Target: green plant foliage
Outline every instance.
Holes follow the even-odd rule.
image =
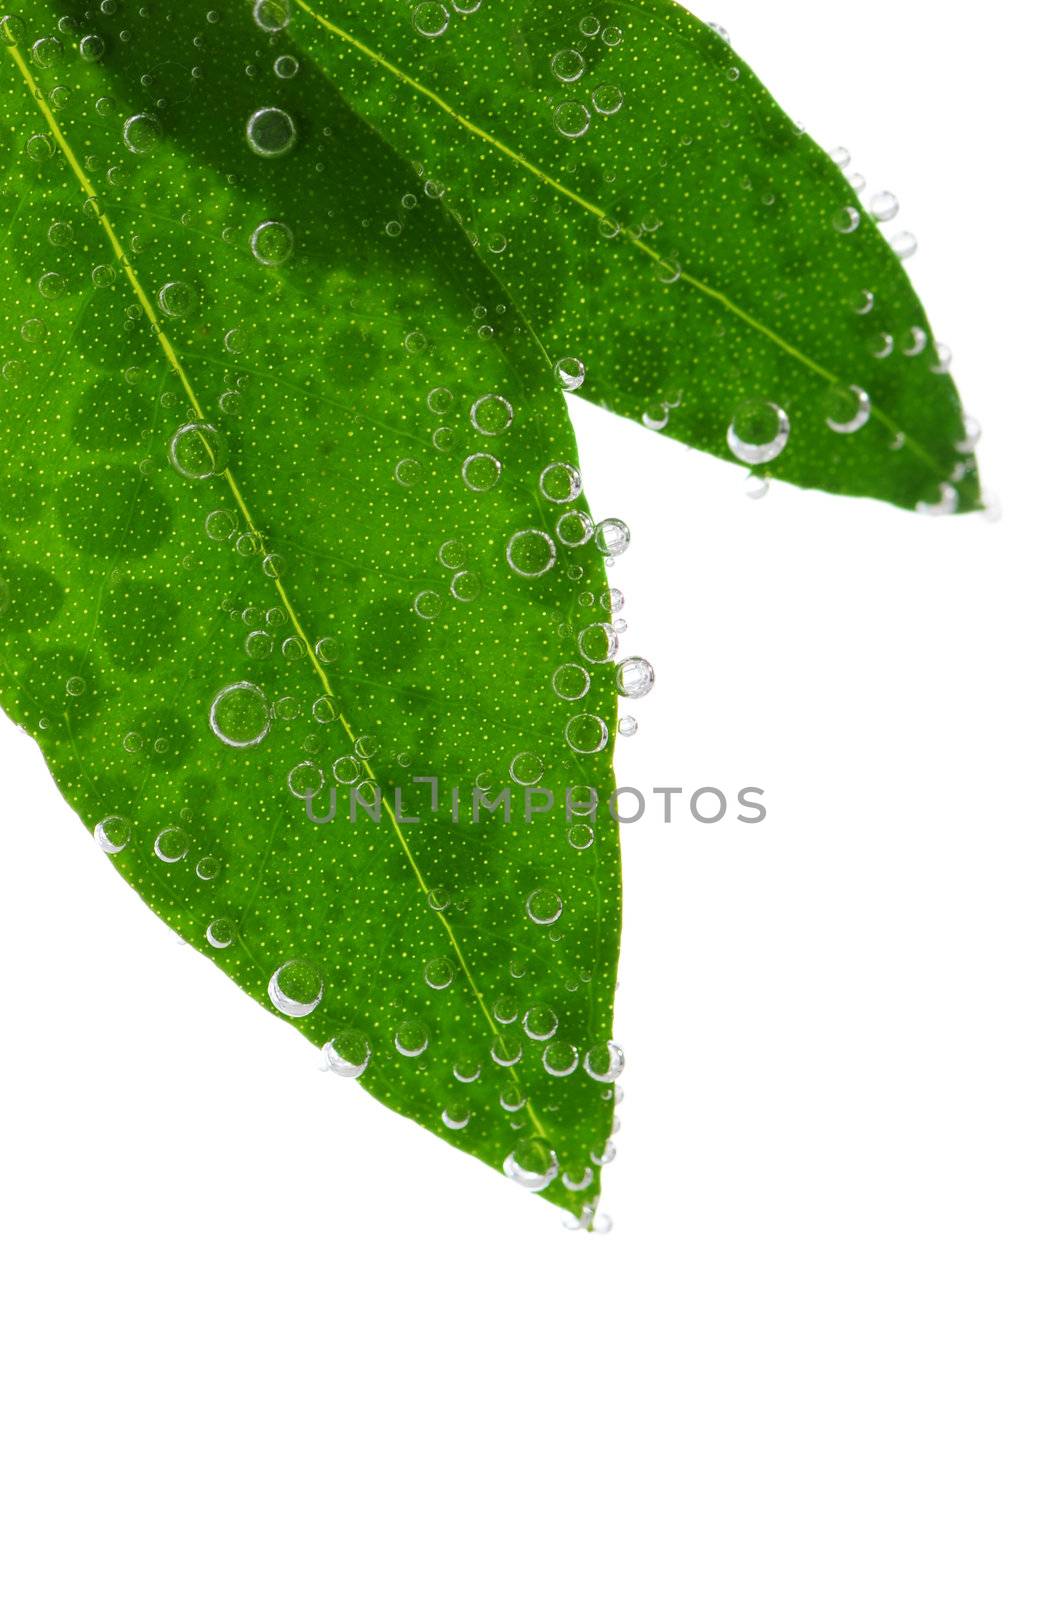
[[[446,212],[317,71],[239,5],[97,15],[84,37],[36,3],[3,24],[3,274],[0,350],[5,416],[0,534],[0,700],[39,743],[60,787],[130,884],[183,937],[325,1051],[323,1061],[394,1108],[589,1222],[608,1154],[618,1056],[609,1046],[619,927],[618,831],[605,809],[588,816],[586,787],[610,793],[617,671],[609,619],[604,562],[589,532],[563,396],[522,320]],[[522,804],[539,786],[557,795],[552,812],[525,823]],[[474,789],[513,808],[471,816]]]
[[[288,32],[327,69],[360,112],[444,194],[554,360],[585,365],[584,396],[688,443],[804,486],[940,511],[974,509],[980,498],[970,430],[925,313],[873,210],[894,236],[892,196],[872,197],[868,211],[838,165],[789,119],[718,30],[701,24],[671,0],[425,0],[269,0],[261,19]]]

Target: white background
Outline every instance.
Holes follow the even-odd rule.
[[[619,1159],[607,1175],[611,1237],[568,1236],[554,1212],[317,1069],[313,1052],[151,918],[63,805],[29,739],[0,721],[3,1023],[0,1123],[4,1546],[0,1571],[11,1597],[282,1597],[595,1594],[834,1600],[1058,1600],[1061,1401],[1059,903],[1058,249],[1050,114],[1060,41],[1048,14],[899,0],[885,7],[750,0],[725,22],[737,47],[823,145],[848,144],[872,188],[893,187],[922,246],[910,266],[985,434],[984,473],[1003,498],[1003,521],[933,522],[777,486],[762,504],[745,500],[741,473],[576,404],[584,468],[597,512],[624,515],[636,536],[616,576],[628,596],[629,644],[653,658],[660,680],[619,760],[622,782],[764,786],[771,812],[763,827],[640,824],[626,834],[626,929],[617,1032],[629,1055]]]

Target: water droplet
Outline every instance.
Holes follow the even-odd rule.
[[[372,1052],[371,1041],[365,1033],[354,1029],[343,1029],[323,1046],[323,1059],[327,1068],[342,1078],[358,1079],[368,1066]]]
[[[512,535],[507,544],[506,559],[511,569],[521,577],[530,578],[541,577],[554,566],[556,559],[556,548],[550,536],[541,530],[525,529]]]
[[[297,958],[285,962],[276,969],[269,981],[268,990],[269,998],[276,1009],[287,1017],[305,1017],[314,1011],[321,1000],[324,992],[324,983],[318,970],[311,962]]]
[[[94,837],[98,845],[108,854],[115,855],[124,850],[129,841],[131,830],[129,820],[119,815],[111,815],[101,820],[94,829]]]
[[[286,111],[278,107],[272,106],[259,109],[251,114],[246,125],[246,136],[249,147],[256,155],[266,158],[276,158],[291,150],[296,140],[296,131],[294,121]]]
[[[914,325],[909,331],[908,342],[902,349],[903,355],[909,358],[916,358],[924,352],[928,343],[928,335],[924,329]]]
[[[907,260],[916,253],[918,246],[918,241],[911,232],[902,232],[891,239],[890,244],[894,252],[900,260]]]
[[[832,215],[832,225],[837,232],[844,234],[854,233],[860,224],[860,213],[855,207],[847,206],[839,209]]]
[[[860,430],[871,417],[871,402],[867,392],[855,385],[833,390],[828,402],[827,427],[839,434],[853,434]]]
[[[423,590],[414,598],[413,609],[418,616],[425,620],[433,620],[440,615],[443,607],[443,598],[435,591]]]
[[[462,465],[462,477],[467,487],[477,492],[484,492],[493,488],[498,482],[501,472],[501,464],[495,456],[485,452],[475,452],[466,457]]]
[[[215,697],[210,708],[209,718],[211,729],[224,744],[234,748],[248,748],[262,742],[270,728],[270,708],[266,696],[258,686],[248,681],[241,681],[223,688]]]
[[[498,436],[509,428],[513,419],[513,408],[509,401],[501,394],[485,394],[475,401],[470,409],[470,419],[474,428],[484,436]]]
[[[636,719],[630,715],[624,715],[619,718],[617,729],[619,735],[626,738],[634,736],[638,729],[638,724]]]
[[[727,430],[728,447],[737,459],[748,465],[761,465],[776,459],[787,445],[790,433],[790,420],[783,409],[767,400],[751,399],[739,406]]]
[[[454,396],[448,388],[442,387],[435,387],[428,393],[426,402],[430,410],[439,415],[444,415],[452,408]]]
[[[213,948],[222,949],[230,947],[236,938],[236,925],[229,919],[222,916],[211,921],[206,930],[206,938]]]
[[[593,755],[604,749],[608,741],[608,729],[604,721],[598,716],[588,713],[582,713],[570,719],[565,728],[565,738],[570,747],[578,755]]]
[[[269,267],[281,265],[291,256],[294,240],[291,229],[285,223],[274,220],[267,220],[257,226],[251,235],[250,246],[253,256],[262,264]]]
[[[213,424],[200,420],[183,424],[172,437],[169,447],[169,457],[174,468],[186,479],[202,480],[221,474],[226,468],[229,453],[226,439]]]
[[[274,66],[274,73],[279,79],[287,80],[295,76],[298,71],[299,64],[296,58],[290,55],[282,54],[275,59]]]

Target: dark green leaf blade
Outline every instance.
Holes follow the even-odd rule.
[[[4,121],[18,133],[3,182],[5,299],[0,334],[6,410],[0,526],[0,703],[36,737],[60,786],[132,887],[183,937],[325,1051],[325,1063],[458,1147],[516,1176],[586,1222],[595,1204],[613,1116],[611,1026],[619,927],[617,829],[609,813],[565,815],[567,790],[610,791],[617,667],[581,658],[578,638],[607,584],[596,546],[531,541],[543,575],[522,577],[506,559],[514,533],[549,530],[562,509],[539,484],[544,467],[576,461],[565,407],[527,330],[445,213],[416,192],[411,172],[308,65],[287,54],[240,7],[158,27],[129,13],[81,42],[51,32],[45,11],[33,12],[0,56]],[[525,823],[521,803],[536,785],[558,796],[551,813]],[[576,701],[554,693],[552,676],[565,661],[579,666]],[[513,811],[471,814],[475,788],[495,799],[508,787]],[[377,784],[385,793],[379,823],[370,814]],[[370,803],[345,821],[353,791]]]
[[[555,360],[579,359],[586,366],[585,397],[691,444],[800,485],[938,511],[974,509],[981,503],[973,445],[946,361],[900,260],[836,164],[791,122],[721,34],[669,0],[587,6],[584,0],[488,0],[411,6],[404,0],[291,0],[291,30],[395,148],[426,168]]]

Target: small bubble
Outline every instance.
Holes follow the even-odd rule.
[[[872,408],[868,393],[855,385],[846,388],[834,389],[828,402],[827,426],[837,434],[853,434],[860,430],[870,418]]]
[[[326,1068],[342,1078],[358,1079],[368,1066],[372,1052],[371,1041],[365,1033],[354,1029],[344,1029],[339,1032],[323,1046],[323,1060]]]
[[[275,970],[269,981],[268,988],[269,998],[276,1009],[287,1017],[302,1018],[312,1013],[323,998],[324,986],[320,973],[310,961],[294,959],[285,962]]]
[[[569,83],[577,81],[582,75],[585,69],[585,62],[583,56],[575,49],[567,48],[559,51],[552,57],[550,65],[554,75],[560,82]]]
[[[94,837],[98,845],[108,854],[115,855],[124,850],[129,841],[132,826],[127,819],[119,815],[111,815],[101,820],[94,829]]]
[[[462,465],[462,477],[467,487],[477,492],[484,492],[493,488],[498,482],[501,472],[501,464],[495,456],[485,452],[475,452],[466,457]]]
[[[727,430],[728,447],[736,458],[748,465],[762,465],[775,459],[781,454],[789,439],[790,423],[787,414],[778,406],[768,400],[754,399],[745,402],[738,408]]]
[[[183,424],[172,437],[169,447],[170,461],[179,474],[187,479],[202,480],[221,474],[226,468],[229,454],[227,441],[215,426],[202,420]]]
[[[486,394],[477,399],[470,408],[470,419],[474,428],[484,436],[498,436],[509,428],[513,420],[513,407],[507,399],[499,394]]]
[[[619,693],[627,698],[635,699],[644,697],[653,688],[655,680],[654,669],[647,659],[639,657],[629,657],[617,664],[616,672],[617,688]]]
[[[122,133],[123,140],[129,150],[135,154],[149,154],[158,144],[161,137],[161,129],[158,119],[150,113],[138,113],[128,118],[124,123]]]
[[[563,462],[554,462],[544,468],[540,475],[539,488],[546,499],[556,504],[566,504],[577,498],[582,488],[581,474],[575,467]]]
[[[423,0],[422,4],[415,5],[411,18],[414,28],[425,38],[435,38],[440,36],[446,31],[449,21],[446,6],[433,0]]]
[[[617,518],[605,518],[597,524],[594,531],[595,544],[598,550],[607,557],[616,558],[623,554],[629,546],[631,537],[630,530],[625,522]]]
[[[556,549],[552,539],[545,532],[535,529],[524,529],[512,535],[506,547],[506,560],[511,569],[521,577],[536,578],[542,576],[554,566],[556,559]]]
[[[586,371],[584,363],[576,357],[565,357],[555,363],[554,370],[555,376],[563,389],[568,392],[574,392],[581,387],[585,379]]]
[[[284,222],[268,220],[255,227],[250,239],[250,247],[255,259],[265,266],[272,267],[283,264],[291,255],[294,242],[292,231]]]
[[[594,108],[599,114],[610,116],[616,114],[621,108],[624,102],[624,96],[622,91],[618,86],[611,84],[599,84],[592,90],[591,101]]]
[[[593,755],[603,750],[608,742],[608,729],[602,718],[590,713],[581,713],[570,719],[565,728],[566,742],[575,753],[581,755]]]
[[[900,207],[897,197],[889,191],[882,191],[873,195],[868,202],[868,209],[872,217],[877,221],[881,223],[893,220],[898,214]]]
[[[225,744],[233,748],[249,748],[262,742],[269,730],[271,718],[269,702],[260,687],[250,681],[239,681],[220,690],[212,702],[209,714],[210,727],[217,737]]]
[[[286,111],[278,107],[264,107],[253,112],[246,123],[246,136],[249,147],[256,155],[266,158],[276,158],[291,150],[296,140],[296,131],[294,121]]]
[[[556,108],[554,114],[554,126],[564,137],[573,139],[583,136],[590,125],[591,115],[585,104],[574,100],[568,100],[560,103]]]

